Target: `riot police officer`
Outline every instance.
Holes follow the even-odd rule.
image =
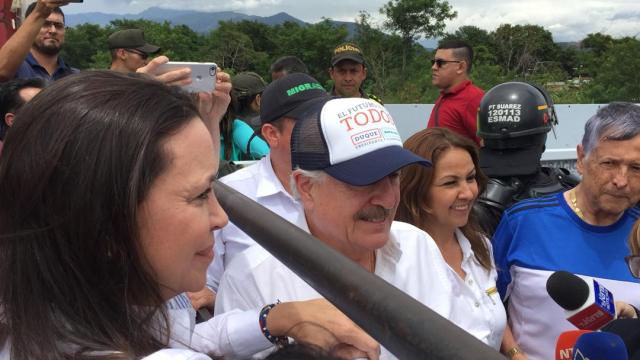
[[[498,224],[503,211],[519,200],[556,193],[575,186],[580,179],[565,169],[557,168],[541,167],[540,160],[545,148],[547,134],[557,122],[557,118],[552,100],[543,88],[523,82],[507,82],[493,87],[482,98],[478,114],[478,135],[483,141],[483,146],[480,150],[480,167],[489,178],[486,190],[481,194],[475,207],[482,228],[488,235],[492,235]]]

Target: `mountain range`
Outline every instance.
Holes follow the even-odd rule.
[[[159,22],[167,21],[175,25],[185,25],[199,33],[207,33],[217,28],[220,21],[240,21],[244,20],[255,21],[269,25],[275,25],[282,24],[288,21],[303,25],[309,24],[284,12],[281,12],[271,16],[265,17],[252,15],[248,15],[232,11],[216,12],[205,12],[189,10],[182,10],[168,9],[157,7],[151,7],[137,14],[111,14],[99,12],[92,12],[72,14],[66,14],[65,20],[68,26],[74,27],[74,26],[85,23],[93,23],[104,27],[109,24],[112,20],[121,19],[144,19]],[[332,21],[336,26],[346,26],[350,37],[354,35],[356,30],[356,22]],[[417,42],[425,47],[432,49],[437,47],[437,39],[422,39]]]
[[[288,21],[303,25],[308,24],[284,12],[266,17],[250,15],[230,11],[218,12],[205,12],[189,10],[184,10],[166,9],[158,7],[152,7],[137,14],[110,14],[99,12],[95,12],[72,14],[66,14],[66,23],[70,26],[74,26],[85,23],[91,23],[103,26],[108,25],[112,20],[121,19],[144,19],[159,22],[168,21],[174,25],[185,25],[189,27],[193,30],[200,33],[207,33],[217,28],[220,21],[240,21],[244,20],[255,21],[269,25],[278,25]],[[338,25],[345,25],[352,35],[355,30],[356,24],[352,22],[342,22],[334,21]]]

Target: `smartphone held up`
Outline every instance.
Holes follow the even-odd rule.
[[[169,71],[175,70],[187,67],[191,69],[191,83],[182,87],[189,92],[211,92],[215,89],[217,69],[218,68],[216,64],[211,62],[202,63],[198,62],[169,62],[160,66],[157,72],[159,76]]]

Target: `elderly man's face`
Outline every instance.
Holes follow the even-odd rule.
[[[578,156],[577,169],[583,176],[582,184],[591,206],[594,210],[614,215],[619,214],[638,203],[640,199],[640,135],[624,141],[601,140],[587,157],[581,147],[578,148]]]
[[[321,182],[312,184],[306,196],[302,196],[307,221],[312,234],[348,257],[357,256],[370,252],[383,246],[389,239],[390,229],[399,201],[400,192],[398,174],[394,173],[371,185],[365,186],[352,186],[328,176]]]

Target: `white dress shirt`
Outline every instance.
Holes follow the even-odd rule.
[[[292,223],[299,226],[305,223],[303,206],[291,196],[277,177],[271,164],[270,155],[267,155],[255,164],[239,170],[220,179],[220,181],[238,191]],[[214,250],[215,254],[214,260],[208,269],[207,282],[208,286],[216,292],[223,272],[226,267],[236,255],[256,243],[256,242],[230,221],[225,227],[214,232],[215,244]]]
[[[447,319],[452,317],[452,286],[448,274],[449,270],[446,266],[435,243],[428,234],[409,224],[398,222],[392,222],[390,241],[376,252],[375,274],[432,309]],[[230,263],[221,280],[219,291],[216,301],[216,314],[221,314],[233,310],[251,309],[264,304],[320,298],[319,294],[305,282],[260,246],[254,246],[241,253]],[[384,348],[380,358],[389,359],[395,358]]]
[[[496,287],[497,273],[494,265],[489,272],[476,259],[470,243],[460,230],[456,230],[456,236],[462,250],[463,256],[461,267],[467,276],[463,279],[447,264],[449,278],[452,285],[453,294],[452,299],[452,310],[450,320],[488,345],[499,351],[506,325],[506,312]],[[485,241],[488,247],[489,252],[492,256],[492,248],[489,241]],[[493,257],[490,264],[494,264]]]
[[[167,312],[170,330],[170,335],[168,348],[160,350],[143,358],[145,360],[203,360],[210,359],[209,355],[215,357],[223,357],[227,359],[244,359],[254,353],[270,348],[272,344],[265,338],[260,329],[258,319],[260,309],[254,309],[246,311],[233,311],[222,314],[202,323],[195,325],[195,313],[186,295],[182,294],[170,300],[167,304]],[[0,345],[0,360],[10,360],[11,344],[8,340],[6,344]]]
[[[205,354],[215,357],[223,357],[227,359],[242,359],[254,353],[270,348],[272,344],[263,335],[258,324],[258,319],[260,308],[243,311],[234,311],[219,315],[199,324],[195,324],[195,311],[186,295],[182,294],[170,300],[167,304],[168,317],[170,322],[171,335],[169,343],[170,349],[164,349],[145,358],[147,360],[178,359],[192,360],[209,359]]]

